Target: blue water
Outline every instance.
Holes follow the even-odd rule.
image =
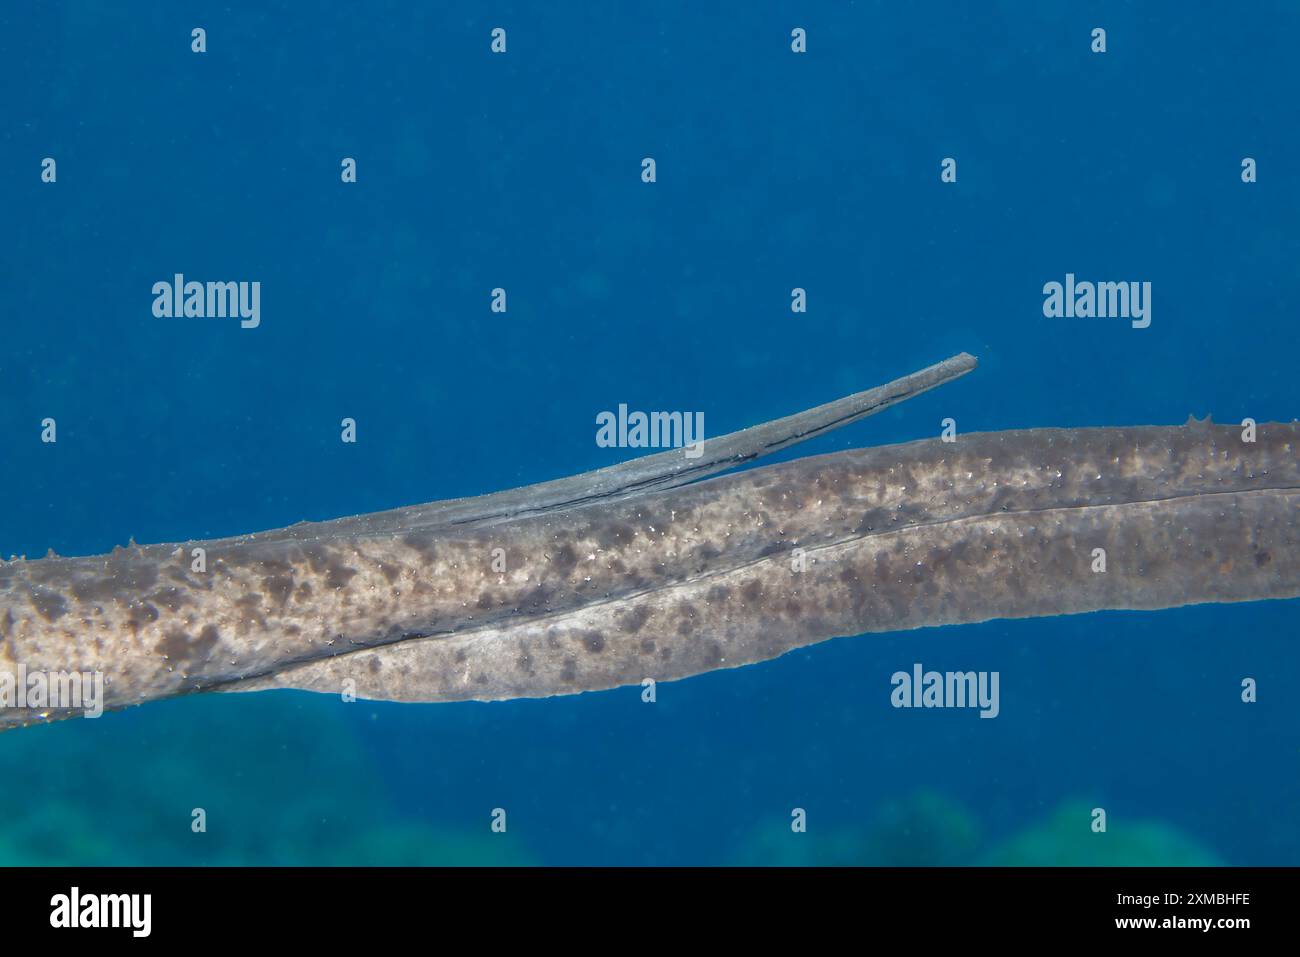
[[[1280,2],[1212,13],[1174,3],[492,4],[167,3],[49,3],[0,11],[0,201],[7,239],[0,265],[0,551],[91,555],[121,544],[219,536],[515,486],[614,463],[630,453],[595,446],[594,413],[612,408],[701,410],[716,435],[866,388],[964,349],[981,358],[976,374],[797,450],[802,454],[933,436],[948,415],[964,430],[1180,422],[1190,414],[1264,421],[1296,417],[1295,319],[1300,302],[1296,7]],[[182,699],[0,736],[0,863],[511,863],[949,862],[1300,863],[1296,601],[982,624],[830,641],[760,665],[663,685],[651,706],[633,689],[540,701],[409,706],[283,693]],[[920,661],[928,668],[1001,672],[1001,715],[891,709],[889,675]],[[261,324],[153,317],[151,286],[179,272],[192,279],[261,281]],[[1042,285],[1065,277],[1152,282],[1152,323],[1043,317]],[[1244,676],[1259,680],[1259,702],[1239,701]],[[341,158],[357,158],[358,183],[340,182]],[[808,30],[808,54],[790,52],[793,27]],[[358,421],[358,442],[339,442],[342,417]],[[489,311],[492,288],[507,289],[508,313]],[[1258,160],[1258,183],[1241,182],[1242,157]],[[1107,810],[1107,834],[1090,832],[1091,808]],[[39,441],[44,417],[58,420],[57,444]],[[191,53],[191,28],[207,29],[207,53]],[[957,183],[940,182],[942,158],[958,160]],[[791,809],[807,810],[808,833],[791,833]],[[507,29],[507,53],[488,50],[495,26]],[[806,314],[789,309],[794,286],[808,290]],[[1107,53],[1089,51],[1095,26],[1107,29]],[[657,183],[640,181],[644,156],[657,160]],[[41,183],[42,158],[57,160],[57,182]],[[506,834],[490,831],[493,808],[508,813]],[[191,831],[193,808],[207,811],[207,832]]]

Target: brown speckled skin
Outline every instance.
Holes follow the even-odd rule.
[[[108,708],[215,687],[238,691],[288,686],[403,700],[493,699],[562,694],[672,678],[763,660],[830,637],[978,620],[1300,596],[1300,473],[1297,424],[1260,424],[1255,444],[1242,443],[1240,426],[1179,426],[983,433],[810,457],[664,491],[465,526],[402,529],[393,511],[367,529],[367,517],[307,525],[236,539],[127,549],[97,557],[0,564],[0,669],[103,671]],[[207,551],[207,573],[190,572],[191,548]],[[0,723],[27,723],[38,716],[8,708]],[[1091,571],[1093,548],[1107,549],[1107,572]],[[504,549],[505,573],[492,570],[495,548]],[[792,570],[796,548],[804,550],[805,570]]]

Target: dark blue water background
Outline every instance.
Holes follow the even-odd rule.
[[[799,454],[933,436],[947,415],[963,430],[1181,422],[1190,414],[1289,420],[1297,414],[1295,321],[1300,301],[1296,9],[1285,2],[1203,10],[1176,3],[433,4],[9,4],[0,15],[0,199],[6,239],[0,271],[0,551],[92,555],[118,544],[219,536],[513,486],[610,464],[628,454],[594,445],[594,414],[614,408],[702,410],[714,435],[854,392],[965,349],[982,361],[967,379],[802,448]],[[836,640],[765,664],[661,686],[654,706],[632,689],[538,702],[406,706],[287,694],[189,698],[0,737],[0,858],[8,862],[394,862],[710,863],[749,860],[971,861],[982,860],[1300,863],[1296,602],[1007,622]],[[888,675],[913,664],[1001,672],[1002,715],[891,709]],[[262,325],[152,317],[151,285],[174,275],[262,282]],[[1043,318],[1042,285],[1065,275],[1153,283],[1152,324]],[[1086,825],[1096,805],[1111,818],[1104,850]],[[1259,679],[1259,703],[1239,702],[1242,677]],[[489,53],[489,30],[507,28],[508,54]],[[343,156],[358,159],[359,183],[339,182]],[[789,833],[793,807],[808,810],[809,834]],[[489,312],[489,291],[507,288],[509,313]],[[338,441],[344,415],[360,424],[355,446]],[[57,445],[38,441],[43,417],[58,419]],[[808,29],[809,53],[790,52],[792,27]],[[1105,55],[1089,52],[1093,26],[1109,31]],[[939,162],[957,158],[958,183],[940,183]],[[44,156],[58,159],[57,184],[39,182]],[[1258,159],[1259,183],[1240,182],[1244,156]],[[207,28],[208,53],[190,52],[192,27]],[[790,313],[794,286],[808,289],[808,313]],[[495,807],[508,810],[508,834],[489,833]],[[643,156],[657,159],[658,183],[640,182]],[[191,833],[192,808],[207,809],[208,833]]]

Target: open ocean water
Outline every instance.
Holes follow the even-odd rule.
[[[6,240],[0,266],[0,549],[6,555],[99,554],[121,544],[214,537],[495,490],[614,464],[636,452],[596,446],[594,415],[618,407],[700,411],[712,436],[810,407],[967,350],[981,359],[975,374],[780,457],[932,437],[947,416],[962,430],[1180,423],[1190,415],[1289,421],[1297,415],[1296,320],[1300,297],[1296,5],[1146,3],[298,3],[68,2],[0,8],[0,203]],[[838,639],[764,663],[661,685],[652,706],[634,688],[527,702],[398,705],[289,692],[192,697],[0,735],[0,864],[1300,863],[1300,663],[1295,600],[1013,621]],[[1000,714],[891,708],[891,674],[923,666],[1000,673]],[[260,281],[260,321],[154,317],[152,286],[179,273],[196,280]],[[1044,285],[1082,279],[1150,282],[1150,321],[1044,317]],[[1107,833],[1091,832],[1092,808],[1106,809]],[[356,419],[357,442],[339,441],[344,417]],[[1258,681],[1258,702],[1240,700],[1245,677]],[[57,443],[40,441],[45,418],[57,420]],[[807,312],[792,312],[792,289],[806,289]],[[791,831],[793,808],[805,809],[807,833]]]

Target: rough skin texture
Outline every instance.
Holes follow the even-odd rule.
[[[300,526],[236,539],[119,549],[106,556],[0,564],[0,669],[102,671],[107,708],[216,687],[232,690],[291,687],[403,700],[491,699],[562,694],[687,675],[763,660],[830,637],[978,620],[1300,596],[1300,474],[1297,424],[1260,424],[1255,443],[1242,442],[1242,428],[1189,421],[1185,426],[982,433],[811,457],[665,491],[458,526],[402,526],[400,509],[368,529],[365,517]],[[7,708],[0,724],[30,723],[42,716]],[[1092,572],[1094,548],[1106,549],[1107,572]],[[206,549],[206,572],[192,571],[192,549]]]

